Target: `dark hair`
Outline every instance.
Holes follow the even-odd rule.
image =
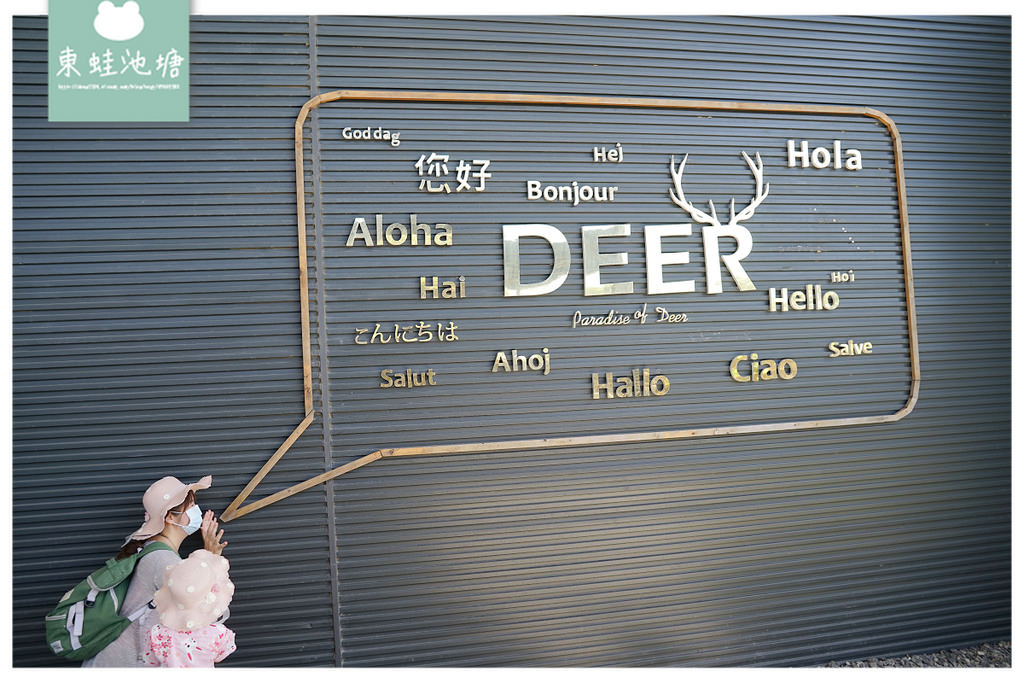
[[[124,559],[138,552],[149,539],[134,539],[123,545],[115,559]],[[168,512],[182,513],[195,503],[195,493],[190,490],[183,501],[176,506],[169,509]]]

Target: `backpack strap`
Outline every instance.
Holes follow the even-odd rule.
[[[162,542],[157,541],[147,545],[139,550],[136,556],[137,560],[150,553],[162,549],[174,551],[170,546]],[[149,610],[155,608],[155,605],[151,599],[126,617],[131,622],[135,622],[140,618]]]

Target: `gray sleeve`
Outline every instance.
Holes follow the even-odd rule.
[[[155,592],[162,585],[164,570],[183,561],[173,550],[156,550],[139,559],[134,570],[120,614],[125,617],[151,600]],[[151,609],[141,617],[137,622],[130,624],[121,635],[94,657],[83,662],[82,667],[128,667],[145,666],[142,657],[146,637],[151,626],[157,622]]]

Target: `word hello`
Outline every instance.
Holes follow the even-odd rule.
[[[528,370],[541,371],[546,377],[550,372],[550,361],[548,348],[543,348],[540,353],[527,356],[518,355],[517,349],[511,350],[511,362],[504,352],[499,351],[496,355],[491,371],[492,373],[501,370],[507,373],[524,371]]]
[[[839,306],[840,302],[839,296],[833,291],[827,291],[823,293],[820,285],[807,284],[804,291],[795,291],[790,294],[787,288],[782,288],[777,296],[775,288],[770,288],[768,295],[770,312],[778,310],[784,311],[795,310],[833,310]],[[780,308],[775,308],[778,303]]]
[[[388,130],[383,130],[380,126],[373,130],[369,127],[362,129],[355,129],[351,127],[345,127],[342,131],[342,138],[346,140],[371,140],[388,141],[392,147],[400,147],[400,131],[392,132]]]
[[[860,151],[856,149],[845,150],[846,160],[842,162],[841,140],[834,140],[832,150],[822,147],[817,147],[810,153],[808,141],[802,141],[799,153],[795,148],[795,140],[787,140],[788,167],[795,167],[798,159],[804,169],[810,166],[818,169],[822,169],[834,164],[834,168],[838,170],[844,168],[853,171],[862,169],[862,156]]]
[[[599,186],[581,185],[576,181],[572,181],[570,185],[542,185],[540,180],[527,180],[527,200],[564,201],[574,206],[578,206],[581,201],[609,202],[614,200],[618,186]]]
[[[749,355],[739,355],[733,358],[729,366],[730,374],[735,381],[743,383],[750,382],[767,381],[775,379],[790,380],[796,377],[798,370],[796,362],[792,359],[783,359],[777,362],[769,359],[759,361],[757,352]],[[740,363],[750,360],[749,373],[744,374],[740,367]]]
[[[827,346],[831,352],[828,357],[833,358],[843,356],[852,356],[870,354],[872,353],[872,342],[856,343],[851,339],[845,342],[832,342]]]
[[[592,399],[601,399],[601,390],[606,392],[605,398],[629,398],[638,397],[661,396],[668,394],[670,389],[670,381],[666,376],[662,375],[651,376],[648,368],[633,369],[630,375],[616,377],[610,372],[604,373],[604,382],[601,382],[597,373],[592,373]]]
[[[384,229],[382,214],[375,214],[375,234],[371,234],[365,219],[361,217],[354,219],[345,247],[354,246],[356,240],[362,240],[364,246],[401,246],[411,239],[411,246],[417,246],[421,237],[425,246],[452,246],[452,226],[443,222],[433,225],[417,223],[417,214],[409,214],[409,227],[401,223],[391,223]]]
[[[555,291],[566,281],[570,270],[571,256],[568,241],[562,232],[554,226],[543,224],[503,225],[504,296],[538,296]],[[751,252],[752,242],[751,233],[741,226],[706,226],[702,229],[705,260],[706,290],[708,294],[722,293],[721,260],[741,292],[757,289],[739,262]],[[629,261],[627,252],[600,253],[599,239],[631,236],[631,224],[581,225],[585,296],[633,294],[633,281],[601,284],[600,267],[605,266],[626,265]],[[662,238],[691,235],[691,224],[644,225],[644,240],[648,295],[695,292],[695,280],[664,281],[663,266],[690,263],[689,251],[662,252]],[[553,252],[554,259],[551,273],[541,282],[526,284],[521,283],[520,240],[525,237],[535,237],[547,241]],[[719,238],[734,238],[738,246],[733,254],[719,254]]]
[[[424,275],[420,277],[420,299],[426,299],[429,292],[434,299],[441,298],[448,299],[461,298],[465,298],[466,294],[465,285],[465,276],[459,276],[457,281],[439,281],[438,276],[433,276],[431,284],[427,285],[427,279]]]
[[[593,147],[593,159],[595,163],[608,162],[621,163],[623,159],[622,143],[616,143],[614,148],[608,149],[605,147]]]
[[[831,283],[835,284],[838,283],[855,282],[855,275],[852,269],[846,272],[834,271],[830,272]]]
[[[436,385],[435,378],[436,376],[432,368],[425,371],[417,372],[409,368],[402,372],[396,373],[392,368],[381,370],[380,375],[381,379],[380,388],[406,388],[419,387],[431,385]]]

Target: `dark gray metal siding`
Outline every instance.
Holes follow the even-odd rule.
[[[15,32],[15,303],[14,602],[15,664],[51,664],[38,625],[51,602],[133,528],[140,489],[161,474],[216,476],[205,502],[220,510],[301,418],[290,135],[295,113],[311,92],[350,88],[643,95],[697,99],[866,105],[894,117],[904,139],[924,382],[916,411],[896,425],[656,444],[379,461],[326,486],[304,493],[228,525],[237,595],[232,611],[240,649],[227,663],[386,665],[795,665],[960,645],[1009,635],[1009,379],[1003,355],[1009,346],[1009,19],[995,18],[420,18],[320,17],[311,29],[305,20],[193,19],[192,124],[133,129],[128,151],[110,152],[113,128],[45,122],[45,20],[18,19]],[[321,259],[310,249],[315,407],[329,415],[367,417],[347,399],[335,339],[319,337],[341,302],[330,298],[330,233]],[[255,493],[268,493],[349,459],[344,423],[325,435],[319,418]],[[331,367],[330,394],[320,395],[319,366]],[[116,200],[114,183],[126,184],[137,199]],[[337,596],[342,637],[335,642],[332,608]],[[333,561],[341,596],[331,595]],[[311,217],[311,245],[322,239]]]

